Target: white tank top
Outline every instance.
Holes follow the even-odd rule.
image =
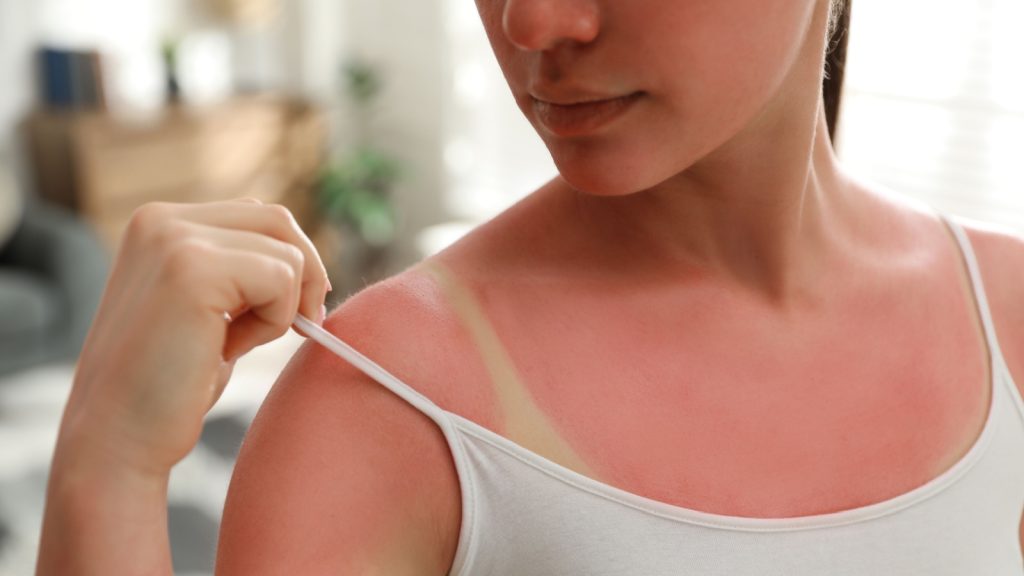
[[[446,411],[320,327],[307,328],[310,337],[351,362],[439,425],[449,446],[461,485],[462,515],[458,546],[450,574],[500,576],[771,576],[1022,576],[1024,571],[1018,531],[1024,504],[1024,405],[1000,351],[973,250],[961,225],[942,217],[955,236],[970,275],[974,297],[990,352],[991,401],[983,431],[963,458],[939,476],[913,490],[878,503],[832,513],[786,518],[752,518],[706,513],[653,500],[598,481],[556,463],[457,414]]]

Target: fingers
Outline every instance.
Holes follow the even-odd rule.
[[[202,230],[203,235],[212,242],[239,249],[250,247],[265,254],[279,257],[289,262],[297,261],[289,250],[298,249],[300,256],[298,270],[301,281],[301,302],[298,309],[302,314],[315,321],[318,317],[327,292],[331,290],[325,268],[312,242],[301,229],[289,210],[278,204],[265,204],[254,198],[240,198],[233,200],[196,204],[153,203],[148,212],[157,214],[149,219],[144,215],[138,219],[144,223],[139,225],[144,228],[152,228],[156,226],[146,226],[146,220],[158,220],[165,225],[169,223],[168,212],[180,227],[164,233],[164,238],[180,236],[186,231],[180,229],[181,222],[206,226]],[[234,235],[225,234],[229,230],[241,233]],[[233,317],[238,310],[228,311]],[[277,240],[276,244],[267,240]]]
[[[249,351],[288,332],[300,307],[304,315],[317,317],[327,284],[325,269],[312,244],[285,208],[249,198],[205,204],[146,203],[135,210],[122,236],[100,306],[83,349],[64,421],[61,437],[77,436],[76,446],[92,446],[134,470],[165,473],[193,447],[202,425],[202,416],[229,383],[234,361]]]
[[[327,291],[328,284],[326,270],[312,242],[301,229],[290,211],[282,205],[276,204],[265,205],[252,198],[234,202],[182,205],[182,215],[192,222],[219,227],[255,231],[294,245],[301,249],[309,266],[304,274],[304,279],[321,288],[324,295]],[[312,317],[314,320],[319,308],[319,303]]]
[[[229,361],[223,361],[219,367],[215,388],[206,409],[207,412],[215,405],[222,395],[232,376],[236,362],[236,358]]]
[[[246,303],[248,310],[234,319],[230,324],[223,351],[223,358],[230,362],[260,345],[277,339],[289,329],[298,307],[300,292],[300,278],[293,263],[248,249],[238,249],[219,247],[206,258],[207,266],[216,267],[220,277],[229,279],[220,293],[224,300],[213,305],[220,309],[235,307],[240,302]]]
[[[316,272],[320,267],[308,267],[305,252],[293,244],[255,232],[213,227],[200,224],[192,224],[194,235],[205,239],[215,245],[236,250],[250,250],[283,261],[293,268],[296,281],[296,290],[300,297],[297,311],[315,321],[325,297],[325,287],[323,277]],[[240,310],[231,310],[232,319],[239,314]],[[311,268],[315,271],[310,273]]]

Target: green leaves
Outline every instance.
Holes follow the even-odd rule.
[[[344,70],[345,83],[349,97],[359,105],[366,105],[376,98],[382,87],[382,83],[377,71],[369,64],[360,60],[354,60],[345,65]]]
[[[370,144],[367,120],[371,115],[371,106],[383,89],[383,82],[377,69],[365,60],[355,59],[347,62],[342,69],[342,80],[345,94],[355,107],[355,123],[353,133],[356,138],[355,147],[350,153],[340,156],[323,169],[318,189],[318,199],[322,213],[329,219],[352,228],[369,246],[382,247],[392,242],[396,234],[396,216],[390,197],[390,191],[401,175],[401,167],[396,159]]]
[[[382,246],[392,242],[396,231],[396,217],[388,194],[400,174],[400,168],[397,161],[385,154],[368,148],[360,148],[351,156],[326,167],[321,177],[319,189],[320,210],[329,218],[352,226],[369,245]]]

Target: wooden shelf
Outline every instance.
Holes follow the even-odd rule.
[[[220,105],[203,108],[174,107],[144,122],[127,120],[104,113],[70,112],[35,112],[25,125],[34,161],[40,196],[76,211],[93,224],[111,250],[116,246],[131,214],[139,206],[149,201],[204,202],[248,196],[289,206],[302,224],[313,224],[312,189],[326,154],[327,132],[325,114],[309,104],[279,98],[257,97],[236,99]]]

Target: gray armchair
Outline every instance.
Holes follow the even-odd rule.
[[[37,201],[30,202],[13,234],[0,249],[0,377],[46,362],[57,361],[73,361],[78,355],[96,311],[109,269],[109,257],[94,233],[87,225],[65,209]]]

